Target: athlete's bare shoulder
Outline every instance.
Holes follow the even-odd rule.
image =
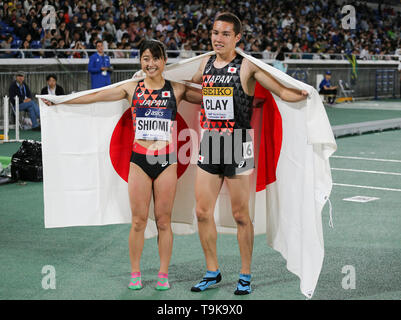
[[[197,71],[192,78],[192,82],[199,83],[203,82],[202,81],[202,77],[204,70],[205,67],[210,58],[210,56],[207,56],[202,59],[198,69]]]
[[[126,98],[130,101],[131,101],[134,95],[136,86],[137,86],[138,82],[139,81],[130,81],[118,86],[123,90],[124,90],[126,94]]]
[[[245,72],[243,73],[246,78],[249,78],[253,76],[254,74],[258,69],[258,68],[255,64],[248,60],[249,59],[244,58],[242,64],[242,70]]]
[[[208,56],[204,57],[201,62],[200,67],[200,68],[202,72],[202,74],[207,63],[211,57],[211,55]]]
[[[121,85],[121,88],[125,90],[129,95],[133,95],[134,92],[136,87],[137,87],[139,81],[135,80],[136,81],[130,81],[125,83]]]

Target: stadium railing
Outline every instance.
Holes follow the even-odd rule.
[[[23,49],[12,48],[8,49],[0,49],[0,59],[2,54],[10,51],[14,58],[29,59],[27,53],[33,54],[33,59],[51,57],[64,57],[76,59],[86,59],[91,53],[95,53],[97,49],[45,49],[41,48],[29,49]],[[338,53],[295,53],[289,52],[285,54],[286,60],[347,60],[350,54]],[[139,58],[139,49],[108,49],[104,51],[113,59],[120,55],[124,55],[120,58]],[[379,61],[401,61],[401,56],[397,55],[381,54],[374,54],[362,56],[361,54],[356,54],[357,59],[362,60]],[[205,53],[208,51],[196,51],[174,50],[165,50],[169,58],[185,58]],[[271,52],[246,52],[246,53],[258,58],[265,60],[274,60],[276,55]],[[75,54],[79,54],[82,53],[82,57],[73,56]]]

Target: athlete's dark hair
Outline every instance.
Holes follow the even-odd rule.
[[[148,49],[149,49],[154,58],[158,59],[162,58],[166,61],[167,57],[165,46],[161,41],[155,40],[144,40],[140,47],[140,58],[141,58],[144,52]]]
[[[54,78],[57,82],[57,76],[54,74],[49,74],[50,75],[47,75],[46,80],[47,82],[50,78]]]
[[[222,21],[230,23],[232,23],[234,27],[235,36],[236,35],[242,32],[242,24],[240,20],[237,16],[232,13],[228,12],[224,12],[220,14],[219,14],[216,16],[214,21]]]

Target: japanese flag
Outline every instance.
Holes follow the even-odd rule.
[[[167,98],[171,97],[170,91],[164,91],[163,90],[162,95],[163,98]]]
[[[229,67],[228,70],[229,73],[236,73],[237,69],[238,68],[233,67]]]
[[[256,234],[266,234],[268,245],[279,252],[287,262],[287,269],[300,277],[300,291],[309,298],[313,295],[323,263],[324,247],[321,212],[331,192],[332,184],[329,158],[337,148],[327,115],[318,93],[313,87],[301,82],[253,57],[247,55],[237,48],[237,53],[267,72],[286,87],[309,91],[308,99],[295,103],[288,103],[257,85],[255,96],[264,101],[262,108],[254,108],[251,124],[254,129],[255,143],[254,149],[255,171],[250,177],[251,189],[249,210]],[[78,106],[65,104],[49,107],[40,100],[41,113],[45,224],[46,228],[86,225],[100,225],[131,222],[127,181],[133,133],[128,100],[101,102]],[[177,169],[178,179],[176,196],[172,216],[172,230],[179,235],[197,231],[195,206],[194,185],[198,154],[196,149],[193,153],[195,160],[181,171]],[[218,232],[237,233],[236,224],[232,215],[229,193],[224,183],[217,200],[214,214]],[[184,82],[192,79],[203,59],[214,54],[210,52],[165,67],[165,78],[172,81]],[[181,115],[185,123],[196,132],[195,138],[200,139],[199,113],[201,108],[183,101],[178,108],[177,118]],[[119,85],[132,80],[128,80],[105,87],[64,96],[39,96],[56,103],[61,103],[76,97]],[[157,231],[151,206],[145,237],[157,236]],[[123,169],[118,169],[116,159],[122,157]],[[164,91],[161,96],[170,97],[170,91]],[[194,252],[194,256],[201,257],[203,252]],[[235,68],[229,68],[228,72],[236,72]]]

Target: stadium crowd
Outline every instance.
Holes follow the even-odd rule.
[[[273,58],[279,51],[292,53],[293,57],[307,59],[317,58],[324,59],[337,58],[334,54],[345,53],[353,53],[363,59],[382,54],[397,54],[401,33],[401,15],[391,7],[378,5],[373,9],[362,2],[354,3],[356,17],[356,29],[347,30],[342,27],[342,6],[328,0],[299,0],[294,6],[294,1],[260,0],[189,0],[185,2],[174,0],[133,1],[127,0],[58,0],[38,1],[27,0],[23,1],[2,1],[0,8],[0,48],[11,50],[0,51],[1,58],[22,57],[21,53],[10,49],[95,49],[97,40],[102,40],[106,49],[119,49],[124,51],[114,51],[114,58],[133,57],[144,39],[157,39],[165,43],[168,50],[181,50],[181,53],[169,53],[169,57],[178,57],[187,58],[195,55],[200,51],[212,50],[209,36],[214,16],[219,12],[228,11],[236,13],[243,23],[243,37],[239,45],[241,48],[259,58]],[[54,51],[40,52],[25,52],[24,57],[44,57],[75,58],[86,57],[95,52]],[[48,18],[49,10],[43,10],[46,4],[54,7],[54,21]]]

